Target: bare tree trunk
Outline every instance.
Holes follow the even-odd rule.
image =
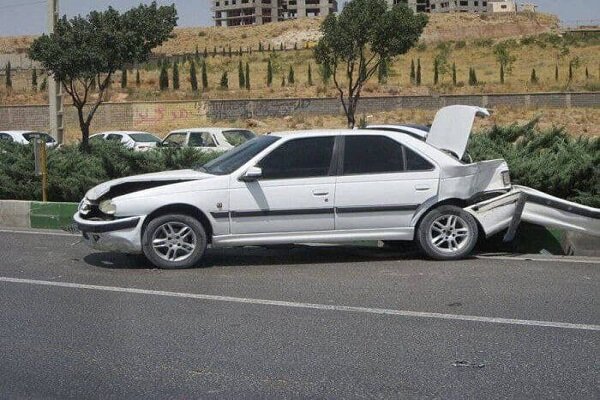
[[[86,153],[90,153],[89,142],[89,129],[90,123],[84,118],[83,111],[83,105],[79,106],[75,106],[77,107],[79,123],[82,136],[81,135],[82,140],[80,144],[80,148],[82,152]]]

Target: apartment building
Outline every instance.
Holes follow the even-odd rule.
[[[216,26],[224,26],[257,25],[290,19],[318,16],[323,16],[337,11],[337,0],[212,0],[212,7],[213,17]]]
[[[387,0],[390,5],[402,3],[408,5],[413,11],[418,12],[443,13],[461,12],[478,13],[480,14],[489,13],[516,12],[516,4],[514,0]]]

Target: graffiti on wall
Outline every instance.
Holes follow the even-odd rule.
[[[176,125],[179,123],[183,123],[196,120],[207,115],[207,107],[205,102],[175,102],[173,103],[137,103],[133,104],[132,117],[133,127],[150,126],[158,126],[171,124]]]

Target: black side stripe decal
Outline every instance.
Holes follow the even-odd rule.
[[[415,211],[420,205],[396,205],[392,206],[358,206],[348,207],[326,208],[300,209],[270,210],[235,211],[225,212],[211,212],[212,217],[216,219],[229,218],[259,217],[260,216],[279,216],[308,215],[331,214],[335,212],[341,214],[356,213],[379,212],[410,211]]]

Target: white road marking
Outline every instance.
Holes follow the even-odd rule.
[[[36,235],[57,236],[71,237],[75,237],[80,236],[77,234],[73,234],[65,232],[51,232],[30,230],[18,230],[0,229],[0,233],[26,234]]]
[[[546,321],[527,320],[504,318],[462,315],[389,309],[320,304],[297,302],[270,300],[213,295],[162,291],[122,287],[103,286],[53,281],[49,281],[4,277],[0,277],[0,282],[37,285],[114,292],[134,294],[150,295],[201,300],[251,304],[306,309],[374,314],[409,317],[489,323],[496,324],[518,325],[540,327],[558,328],[591,331],[600,331],[600,325],[582,324]]]
[[[600,258],[575,258],[570,256],[542,257],[512,256],[496,256],[492,255],[488,256],[483,255],[479,255],[475,258],[483,260],[502,260],[525,261],[539,262],[566,263],[572,263],[595,264],[600,264]]]

